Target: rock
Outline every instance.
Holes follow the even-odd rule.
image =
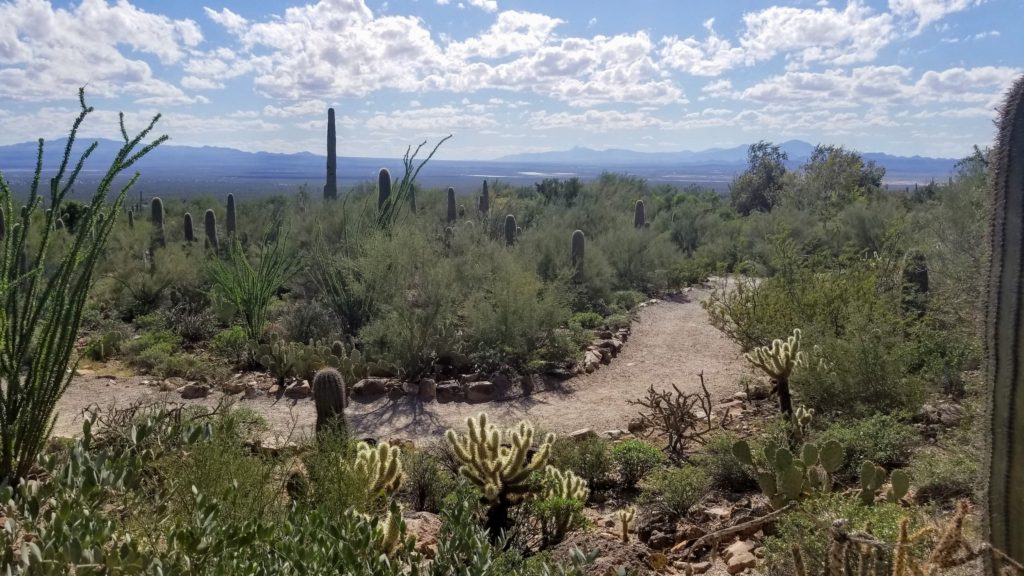
[[[599,340],[595,340],[592,344],[598,348],[603,349],[614,350],[615,346],[611,339],[603,339]]]
[[[387,395],[389,400],[394,401],[399,400],[405,396],[404,388],[402,384],[398,382],[390,382],[387,386]]]
[[[545,374],[555,379],[560,380],[566,380],[571,378],[575,375],[574,371],[567,369],[563,367],[556,367],[546,370]]]
[[[260,395],[260,391],[252,384],[245,384],[242,394],[242,398],[246,400],[251,400],[256,398]]]
[[[489,380],[498,390],[503,391],[507,390],[511,387],[512,381],[506,374],[500,372],[496,372],[489,377]]]
[[[388,381],[383,378],[368,378],[359,381],[353,386],[350,394],[353,399],[367,402],[375,400],[386,394]]]
[[[436,387],[436,398],[438,402],[443,403],[462,400],[464,397],[462,386],[458,383],[450,380],[439,383]]]
[[[464,384],[468,384],[476,381],[480,379],[480,373],[471,373],[469,374],[464,374],[459,377],[459,383]]]
[[[437,384],[435,380],[431,379],[422,379],[419,384],[419,397],[425,402],[433,401],[436,397],[437,391]]]
[[[601,363],[606,364],[610,364],[613,357],[613,355],[610,349],[601,348],[599,351],[601,358]]]
[[[616,354],[620,353],[624,345],[624,341],[618,338],[612,338],[610,341]]]
[[[675,540],[673,536],[662,532],[658,530],[654,530],[651,535],[647,543],[650,548],[657,550],[663,550],[671,547],[675,544]]]
[[[75,375],[80,377],[84,377],[86,378],[91,377],[95,375],[95,371],[88,369],[83,368],[79,368],[75,370]]]
[[[723,552],[723,558],[728,561],[734,556],[745,553],[752,554],[754,549],[756,548],[756,544],[752,541],[748,540],[738,540],[726,548]]]
[[[733,400],[745,401],[748,399],[748,395],[746,392],[740,391],[735,393],[732,397]]]
[[[569,438],[576,441],[584,440],[588,439],[597,438],[597,433],[593,430],[589,428],[580,429],[573,432],[568,435]]]
[[[764,400],[770,397],[771,391],[771,387],[763,383],[758,383],[750,386],[747,392],[747,398],[750,400]]]
[[[407,534],[416,539],[415,549],[429,559],[435,558],[436,554],[439,534],[441,530],[441,520],[437,515],[421,511],[403,514],[406,525]]]
[[[636,531],[639,540],[646,544],[656,530],[661,532],[668,533],[672,531],[672,525],[663,514],[653,509],[642,509],[637,514],[633,526]]]
[[[722,506],[712,506],[704,510],[704,514],[712,521],[718,520],[719,521],[729,519],[732,513],[730,509]]]
[[[240,393],[244,391],[246,387],[246,384],[238,380],[234,380],[223,383],[220,387],[223,393],[231,395]]]
[[[721,403],[717,405],[713,408],[713,412],[718,413],[723,413],[728,410],[735,414],[737,411],[742,409],[743,405],[743,401],[739,400],[730,400]]]
[[[641,434],[646,431],[646,426],[642,420],[638,418],[630,420],[627,426],[627,430],[632,434],[637,435]]]
[[[689,567],[692,574],[698,575],[703,574],[707,572],[711,569],[712,565],[711,561],[704,561],[702,562],[690,563]]]
[[[594,334],[597,339],[606,340],[611,339],[613,336],[612,332],[608,330],[594,330]]]
[[[676,532],[676,539],[681,542],[686,541],[694,541],[706,535],[706,531],[694,524],[685,523],[677,525]]]
[[[538,376],[534,374],[526,374],[521,377],[520,387],[523,395],[530,396],[537,387],[537,380],[539,380]]]
[[[402,385],[403,392],[407,395],[412,396],[418,396],[419,392],[420,384],[416,382],[403,382]]]
[[[478,381],[469,384],[466,389],[466,401],[470,403],[478,403],[489,402],[498,398],[500,396],[498,387],[493,382],[485,381]]]
[[[188,384],[189,382],[182,378],[178,377],[168,377],[163,382],[174,389],[178,389]]]
[[[282,391],[282,387],[278,385],[274,384],[267,389],[267,394],[271,396],[275,396],[279,395]]]
[[[727,560],[727,572],[731,575],[738,574],[746,570],[756,568],[757,558],[751,552],[742,552],[744,553],[736,554]]]
[[[205,385],[194,383],[187,383],[176,390],[180,395],[182,399],[196,399],[203,398],[209,395],[210,391],[209,387]]]
[[[629,335],[629,331],[624,329],[620,329],[615,335],[616,338],[624,343],[627,342]]]
[[[303,381],[298,381],[287,387],[284,392],[284,395],[288,398],[297,400],[307,398],[311,395],[311,389],[307,380],[301,380]]]
[[[624,430],[618,429],[604,431],[603,435],[608,438],[612,440],[617,440],[625,436],[629,435],[629,432]]]

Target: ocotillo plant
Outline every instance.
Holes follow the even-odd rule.
[[[328,115],[327,142],[327,152],[326,181],[323,192],[324,200],[333,200],[337,198],[337,182],[336,171],[337,167],[336,150],[336,139],[335,112],[333,108],[328,108]]]
[[[487,216],[489,212],[489,193],[487,180],[483,180],[482,191],[480,199],[480,211],[483,216]]]
[[[219,251],[219,242],[217,232],[217,226],[215,213],[212,209],[208,209],[205,214],[204,219],[204,224],[207,246],[216,252]]]
[[[634,209],[634,228],[641,229],[646,226],[646,220],[645,205],[643,200],[637,200]]]
[[[184,235],[186,242],[191,243],[195,241],[193,223],[192,217],[190,213],[186,212],[184,216],[184,222],[183,226],[184,230]]]
[[[446,222],[450,225],[457,221],[457,208],[454,188],[449,187],[447,191],[447,199]]]
[[[992,202],[989,279],[986,312],[986,339],[989,426],[986,503],[987,512],[986,533],[989,542],[1018,562],[1024,562],[1024,432],[1024,366],[1020,362],[1019,343],[1022,337],[1021,311],[1024,283],[1024,271],[1020,264],[1024,247],[1024,223],[1019,208],[1024,204],[1024,76],[1013,85],[1002,107],[996,147],[993,154]],[[1000,566],[987,566],[988,574],[1000,574]]]
[[[578,282],[582,280],[585,254],[585,236],[582,230],[576,230],[572,233],[571,240],[571,262],[573,269],[573,274],[574,280]]]
[[[511,246],[515,244],[516,238],[516,230],[517,226],[515,217],[511,214],[507,214],[504,223],[504,233],[506,245]]]
[[[142,132],[130,138],[121,115],[120,127],[123,143],[86,202],[88,209],[75,224],[78,236],[74,242],[54,243],[53,229],[86,161],[99,145],[93,142],[75,162],[72,152],[80,126],[93,109],[85,104],[83,88],[78,91],[81,109],[65,144],[63,158],[54,176],[48,180],[48,194],[40,189],[44,141],[38,141],[36,170],[29,191],[19,197],[27,199],[27,209],[16,226],[14,222],[14,193],[0,173],[0,204],[3,208],[6,232],[0,245],[0,324],[0,379],[4,384],[0,404],[0,484],[17,487],[35,465],[51,431],[55,406],[73,377],[72,361],[82,316],[97,265],[130,188],[138,181],[138,173],[114,191],[113,184],[122,173],[166,139],[165,135],[146,145],[140,145],[160,118],[158,114]],[[38,216],[45,195],[52,211],[48,217]],[[42,227],[35,233],[31,230],[34,221]]]
[[[164,231],[164,211],[162,201],[159,197],[154,197],[151,201],[151,219],[153,227],[153,240],[155,245],[165,246],[166,242],[166,237]]]
[[[227,199],[226,226],[227,235],[230,238],[234,236],[236,232],[236,208],[234,195],[229,192]]]
[[[391,179],[390,172],[385,168],[381,168],[378,175],[378,210],[382,209],[388,201],[391,195]]]

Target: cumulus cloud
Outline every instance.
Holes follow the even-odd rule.
[[[365,124],[368,130],[386,132],[401,132],[410,131],[425,132],[448,131],[455,129],[478,128],[484,128],[497,125],[496,121],[488,115],[475,113],[468,113],[463,109],[451,106],[438,107],[396,111],[385,114],[377,114],[368,119]]]
[[[893,14],[912,20],[916,25],[914,32],[918,33],[930,24],[935,22],[951,14],[963,11],[983,3],[984,0],[889,0],[889,7]]]

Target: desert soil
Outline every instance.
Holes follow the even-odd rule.
[[[466,417],[485,411],[495,423],[510,424],[526,419],[546,431],[565,433],[587,428],[600,432],[626,428],[629,420],[636,416],[637,408],[626,403],[644,395],[649,386],[664,390],[674,384],[684,391],[698,391],[701,371],[710,392],[717,400],[737,392],[737,378],[749,372],[736,345],[711,326],[700,301],[708,296],[708,290],[694,288],[673,301],[663,301],[642,309],[622,352],[611,363],[592,374],[578,376],[564,382],[560,390],[535,392],[532,396],[485,404],[421,402],[408,396],[394,403],[385,399],[369,404],[355,403],[348,408],[348,418],[358,434],[364,437],[409,439],[418,442],[439,437],[447,428],[462,428]],[[161,392],[145,383],[153,378],[117,374],[100,366],[81,371],[59,402],[55,434],[65,436],[80,434],[83,411],[90,408],[108,409],[142,400],[215,405],[225,397],[218,391],[201,400],[183,400],[173,391]],[[295,441],[310,434],[316,417],[312,400],[288,400],[263,396],[237,403],[260,413],[270,425],[268,445]]]

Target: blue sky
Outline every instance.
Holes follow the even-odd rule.
[[[1018,0],[693,1],[333,0],[282,1],[0,0],[0,144],[63,136],[74,115],[76,86],[86,85],[90,102],[100,110],[85,131],[96,136],[115,136],[119,109],[136,125],[157,111],[164,113],[163,129],[179,144],[228,146],[248,150],[323,152],[326,107],[337,108],[340,155],[397,156],[410,144],[452,133],[438,158],[483,159],[516,152],[564,149],[574,146],[660,151],[689,150],[795,138],[869,151],[958,157],[992,141],[994,112],[1003,91],[1024,69],[1024,2]]]

